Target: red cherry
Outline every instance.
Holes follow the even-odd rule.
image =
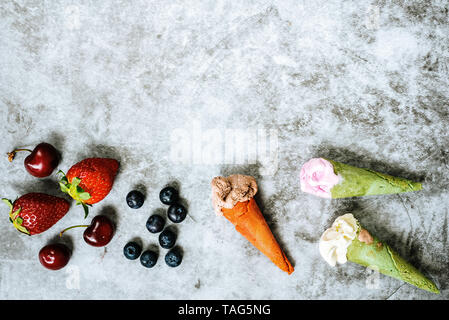
[[[70,249],[64,244],[56,243],[58,244],[51,244],[43,247],[39,252],[39,260],[42,265],[46,268],[52,270],[58,270],[66,266],[69,261],[71,253]]]
[[[60,232],[60,237],[67,230],[77,227],[87,227],[83,234],[83,238],[87,244],[97,247],[101,247],[107,245],[111,240],[114,234],[114,225],[111,220],[107,217],[103,215],[98,215],[93,218],[90,225],[78,225],[67,228]]]
[[[93,246],[99,247],[107,245],[111,240],[113,236],[114,232],[114,226],[110,219],[105,216],[99,215],[93,218],[90,226],[84,232],[83,237],[86,242],[87,243]]]
[[[60,155],[58,151],[50,144],[44,142],[37,145],[32,151],[28,149],[17,149],[13,151],[8,153],[8,158],[10,162],[14,159],[16,152],[22,151],[26,151],[31,152],[24,160],[24,165],[27,171],[32,175],[40,178],[49,176],[57,166],[60,160]]]

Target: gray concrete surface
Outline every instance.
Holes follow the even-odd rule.
[[[54,144],[64,155],[59,168],[65,170],[84,157],[105,156],[118,158],[122,164],[113,189],[106,199],[92,208],[90,217],[103,212],[114,217],[118,232],[107,248],[93,248],[83,242],[81,230],[70,230],[64,240],[74,248],[69,266],[53,273],[38,264],[37,253],[43,245],[55,239],[62,228],[83,222],[82,210],[74,204],[68,214],[46,233],[29,238],[16,232],[8,220],[6,205],[0,223],[0,299],[448,299],[448,205],[449,45],[448,2],[444,1],[53,1],[5,1],[0,2],[0,150],[2,154],[15,147],[32,147],[43,140]],[[318,254],[318,238],[337,215],[350,211],[367,227],[392,246],[438,284],[442,295],[434,295],[349,263],[331,269]],[[260,191],[256,197],[273,231],[297,270],[290,277],[283,273],[239,235],[224,218],[216,217],[211,206],[209,182],[215,175],[239,172],[257,177]],[[299,192],[299,169],[308,158],[320,156],[424,182],[425,189],[417,193],[330,201]],[[176,228],[185,259],[179,268],[169,269],[162,260],[166,250],[161,249],[158,264],[150,270],[123,258],[122,248],[130,239],[139,238],[146,248],[157,245],[157,237],[146,232],[145,222],[150,214],[167,209],[158,200],[159,189],[170,183],[177,185],[189,209],[189,217]],[[0,162],[0,196],[13,198],[33,190],[59,195],[56,176],[39,180],[27,174],[22,164],[24,154],[10,164],[5,157]],[[136,187],[146,191],[146,202],[140,210],[131,210],[125,204],[126,193]]]

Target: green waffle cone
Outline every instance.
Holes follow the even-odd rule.
[[[417,287],[424,290],[439,294],[439,290],[433,282],[425,277],[422,273],[402,258],[386,244],[373,236],[373,243],[369,244],[359,241],[357,236],[347,249],[347,260],[374,269],[385,275],[404,281]]]
[[[340,182],[331,189],[332,198],[340,198],[362,196],[388,194],[393,194],[406,192],[417,191],[422,189],[421,183],[414,182],[409,180],[392,176],[367,169],[360,168],[341,163],[333,160],[325,159],[333,165],[335,174],[339,175],[342,178]]]

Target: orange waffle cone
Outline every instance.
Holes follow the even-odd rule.
[[[277,242],[263,216],[254,198],[244,202],[239,202],[231,209],[222,208],[222,213],[229,221],[235,225],[236,230],[240,233],[275,264],[282,270],[290,274],[294,271],[294,269]]]

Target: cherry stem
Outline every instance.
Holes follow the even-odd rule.
[[[8,159],[11,163],[14,158],[16,153],[16,152],[25,151],[32,152],[32,150],[23,148],[19,149],[16,149],[11,152],[9,152],[7,153],[8,157]]]
[[[59,233],[59,236],[62,237],[62,234],[66,231],[73,228],[82,227],[89,227],[89,225],[74,225],[76,226],[72,226],[65,229]]]

